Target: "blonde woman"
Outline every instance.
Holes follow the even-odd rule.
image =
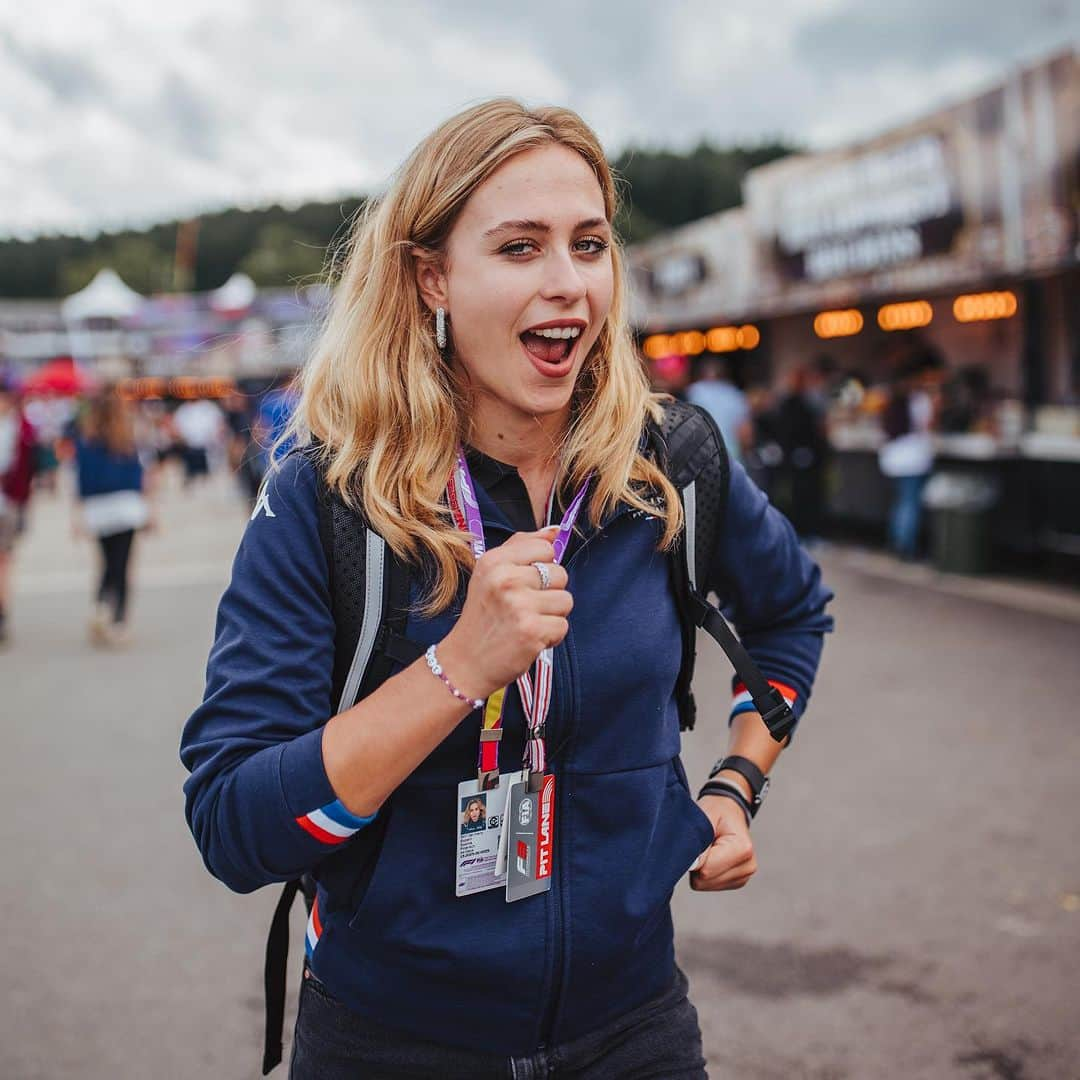
[[[210,870],[238,892],[309,873],[318,881],[291,1066],[292,1077],[704,1077],[699,1022],[674,959],[669,896],[692,863],[696,889],[741,888],[756,870],[744,805],[752,791],[741,773],[727,769],[728,791],[693,801],[680,762],[676,688],[683,648],[666,555],[683,528],[678,496],[646,447],[646,424],[659,415],[627,330],[625,278],[613,230],[616,190],[597,138],[575,113],[496,99],[449,119],[413,152],[386,195],[358,221],[321,340],[305,372],[295,432],[306,447],[289,455],[262,492],[222,601],[205,698],[183,734],[188,820]],[[818,663],[829,595],[788,527],[736,466],[731,472],[723,537],[710,570],[755,658],[801,714]],[[336,588],[320,538],[317,506],[325,484],[414,568],[406,634],[421,653],[352,706],[332,716]],[[781,747],[737,698],[729,749],[767,774]],[[484,790],[505,809],[501,828],[461,839],[462,797]],[[477,776],[493,726],[501,730],[497,775]],[[492,859],[487,877],[472,872],[479,857]]]

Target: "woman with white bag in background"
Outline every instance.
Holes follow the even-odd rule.
[[[79,501],[74,530],[96,536],[102,555],[102,573],[89,628],[90,641],[99,645],[127,645],[129,638],[127,625],[130,559],[136,531],[152,526],[151,506],[147,495],[148,475],[139,456],[131,405],[111,387],[92,400],[80,421],[76,445],[77,492]]]

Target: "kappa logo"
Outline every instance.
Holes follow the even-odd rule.
[[[270,505],[268,495],[268,485],[264,484],[260,491],[254,508],[249,519],[253,522],[262,510],[267,518],[275,518],[276,516]]]

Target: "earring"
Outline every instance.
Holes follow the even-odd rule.
[[[444,307],[437,307],[435,315],[435,336],[437,347],[440,352],[444,351],[447,345],[446,322],[446,313]]]

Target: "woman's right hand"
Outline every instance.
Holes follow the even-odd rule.
[[[511,683],[531,666],[541,651],[562,641],[568,630],[567,618],[574,604],[567,588],[568,576],[564,567],[554,563],[553,543],[559,527],[553,526],[536,532],[516,533],[502,545],[485,553],[478,561],[470,581],[463,610],[454,628],[438,646],[440,661],[455,685],[470,697],[483,698]],[[549,574],[550,586],[542,590],[540,575],[533,563],[544,564]]]

